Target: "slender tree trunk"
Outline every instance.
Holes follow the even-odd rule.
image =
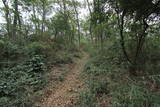
[[[42,26],[41,31],[42,29],[42,35],[45,31],[45,27],[44,23],[45,25],[46,15],[46,2],[48,1],[44,0],[42,2],[42,11],[43,9],[42,18]]]
[[[120,29],[120,31],[121,43],[123,54],[124,52],[124,55],[128,62],[132,64],[132,61],[130,59],[126,50],[124,38],[123,32],[124,28],[124,17],[126,13],[125,10],[122,12],[121,20],[119,17],[118,19],[120,19],[120,21],[118,21]]]
[[[78,13],[76,4],[74,0],[72,0],[75,12],[76,16],[77,25],[78,29],[78,36],[79,48],[80,46],[81,36],[80,32],[80,28],[79,15]]]
[[[134,64],[137,64],[137,58],[138,58],[143,46],[145,39],[146,33],[145,33],[147,29],[149,26],[145,20],[143,20],[143,25],[142,23],[143,29],[142,33],[141,33],[139,38],[138,39],[136,52],[134,60]]]
[[[86,0],[87,2],[88,9],[90,14],[90,23],[89,30],[91,38],[92,43],[93,42],[93,38],[92,29],[92,20],[91,22],[92,18],[92,13],[89,2],[90,1]]]
[[[33,13],[33,18],[34,22],[33,22],[35,27],[35,31],[36,29],[35,33],[37,36],[38,32],[37,19],[36,15],[35,4],[32,5]]]
[[[22,28],[21,30],[22,24],[21,18],[19,13],[17,14],[18,20],[19,29],[21,32]]]
[[[17,28],[18,14],[18,0],[14,0],[14,15],[13,28],[12,34],[13,40],[16,40],[17,38]]]
[[[100,30],[101,28],[100,33],[100,40],[101,50],[103,50],[103,29],[101,25]]]
[[[5,18],[7,23],[6,26],[7,31],[9,39],[11,37],[10,30],[10,26],[11,22],[9,16],[10,12],[9,11],[9,7],[7,1],[8,0],[2,0],[3,4],[5,8]]]

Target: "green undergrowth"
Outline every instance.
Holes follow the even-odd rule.
[[[7,107],[21,107],[25,106],[30,105],[34,102],[31,101],[33,100],[31,96],[34,92],[38,92],[37,91],[42,89],[46,82],[45,77],[44,79],[43,74],[45,73],[46,67],[45,69],[45,64],[43,61],[43,60],[42,56],[36,55],[29,60],[23,63],[11,68],[3,68],[5,69],[1,70],[0,75],[1,80],[0,81],[0,106]]]
[[[148,62],[146,62],[146,64],[145,71],[140,71],[144,73],[143,74],[135,77],[136,76],[131,76],[129,72],[129,66],[123,58],[122,59],[123,55],[119,49],[120,47],[116,43],[114,44],[104,48],[104,50],[94,49],[94,48],[87,50],[90,54],[90,59],[86,65],[85,67],[84,74],[85,78],[87,78],[86,82],[87,88],[85,91],[81,92],[80,97],[79,104],[78,102],[79,107],[102,107],[106,106],[117,107],[160,107],[160,89],[159,85],[160,83],[159,74],[157,71],[158,64],[155,69],[149,66],[153,66],[150,64],[151,60],[150,58]],[[152,68],[152,72],[150,72],[151,71],[146,68]],[[150,53],[145,56],[150,56]]]
[[[0,50],[1,48],[0,57],[0,88],[0,107],[31,107],[35,102],[41,95],[43,90],[47,84],[49,79],[47,75],[52,67],[59,65],[62,65],[74,62],[75,59],[81,57],[81,52],[76,49],[72,48],[74,49],[69,48],[67,49],[62,46],[59,46],[58,44],[50,42],[38,41],[31,42],[21,46],[21,45],[7,41],[0,40]],[[57,81],[63,81],[64,77],[62,76],[61,75]]]

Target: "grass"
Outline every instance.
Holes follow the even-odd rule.
[[[152,68],[152,71],[157,71],[157,70],[151,67],[152,65],[146,63],[148,67],[146,68],[145,73],[143,70],[143,75],[140,75],[136,77],[130,75],[128,68],[129,68],[127,63],[122,58],[122,54],[117,50],[118,46],[116,48],[113,43],[113,46],[106,47],[102,52],[97,49],[95,49],[88,51],[91,55],[90,59],[86,65],[84,72],[85,77],[87,78],[86,83],[87,87],[88,87],[85,91],[80,94],[80,99],[79,103],[80,107],[101,107],[105,106],[118,107],[160,107],[160,86],[159,88],[160,81],[158,73],[151,73],[146,69],[148,68]]]

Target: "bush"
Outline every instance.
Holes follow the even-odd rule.
[[[18,57],[23,51],[21,51],[21,48],[17,45],[7,41],[8,42],[0,40],[0,49],[1,51],[0,56],[1,54],[1,59],[8,58],[14,59]]]
[[[49,46],[51,45],[46,45],[41,42],[34,42],[30,44],[25,47],[25,49],[28,55],[29,53],[30,56],[37,55],[44,55],[45,53],[43,52],[45,52],[52,47]]]
[[[42,56],[38,56],[36,55],[28,61],[23,64],[21,64],[9,69],[9,68],[1,70],[0,75],[0,103],[1,101],[0,106],[12,107],[17,106],[15,107],[27,106],[32,104],[32,99],[31,95],[35,92],[41,89],[44,85],[46,81],[45,80],[43,76],[44,66],[46,65],[44,65]]]
[[[0,49],[3,49],[4,47],[5,42],[2,40],[0,40]]]
[[[45,71],[45,67],[43,62],[44,62],[43,56],[38,55],[34,55],[36,56],[32,57],[32,59],[28,61],[27,65],[30,69],[29,68],[28,72],[41,72]]]
[[[160,55],[159,57],[160,53],[160,40],[158,39],[149,39],[151,40],[146,40],[146,42],[143,52],[144,53],[143,56],[145,60],[144,69],[143,67],[144,71],[145,71],[151,74],[152,75],[159,74],[160,64]]]
[[[53,59],[52,59],[54,64],[60,64],[71,63],[72,61],[72,56],[73,58],[72,54],[67,51],[59,51],[59,53],[58,51],[56,55],[55,55]]]

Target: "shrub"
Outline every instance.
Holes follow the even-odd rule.
[[[58,52],[57,53],[57,54],[53,60],[54,62],[54,64],[58,64],[71,63],[72,61],[72,54],[68,53],[70,52],[64,51],[60,51]]]
[[[41,72],[45,71],[44,62],[43,64],[44,61],[43,56],[37,55],[33,56],[28,62],[27,65],[30,69],[29,68],[28,72]]]
[[[28,54],[32,56],[35,55],[44,55],[44,52],[48,51],[46,50],[52,47],[48,46],[50,45],[46,45],[40,42],[34,42],[26,46],[26,49],[25,47],[27,54]]]
[[[28,61],[22,64],[20,64],[14,67],[9,69],[9,68],[1,70],[0,75],[0,103],[1,101],[0,106],[12,107],[17,106],[19,107],[24,106],[30,106],[28,105],[32,104],[32,99],[31,94],[41,89],[44,85],[46,81],[45,80],[43,76],[44,66],[43,60],[42,56],[38,56],[36,55]]]
[[[2,41],[1,39],[0,44],[1,56],[2,58],[0,59],[4,58],[2,59],[7,58],[13,58],[11,59],[15,58],[14,59],[18,57],[22,52],[20,47],[19,46],[8,41],[6,42],[7,41]]]
[[[4,47],[5,42],[2,40],[0,40],[0,49],[3,49]]]

